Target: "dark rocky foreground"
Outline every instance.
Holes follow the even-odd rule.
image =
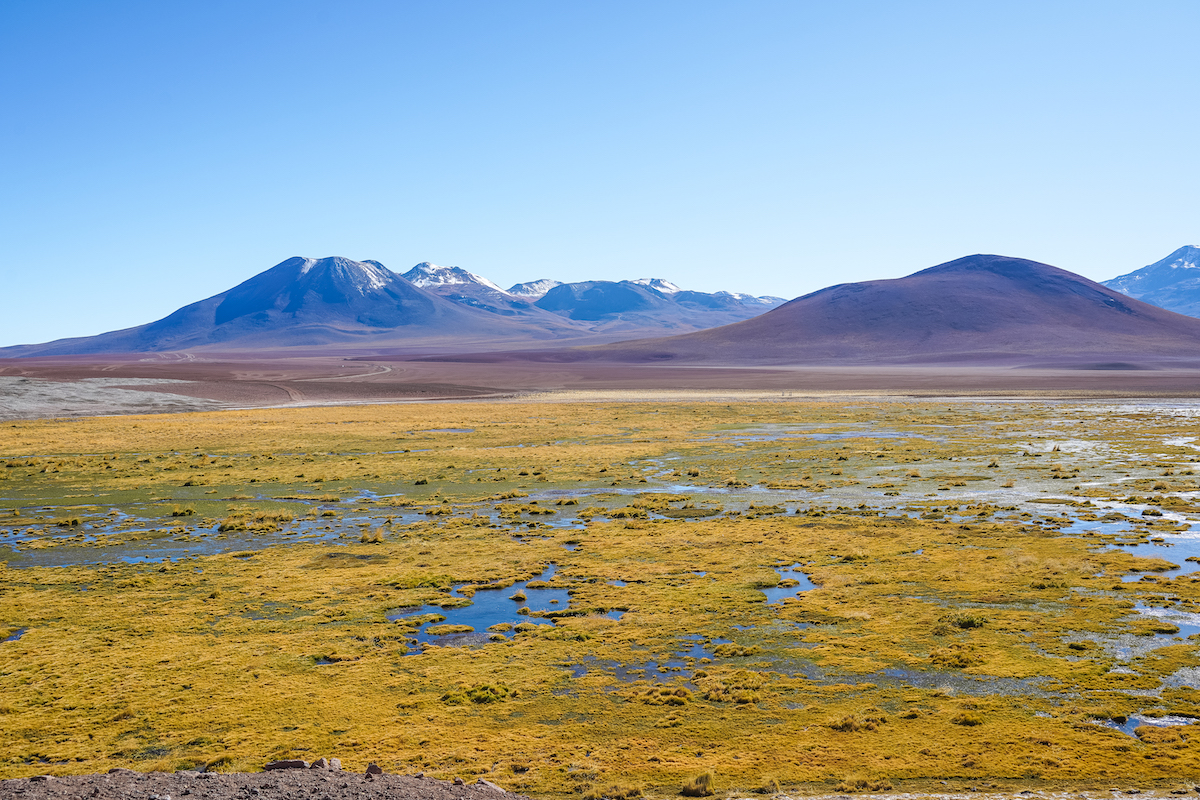
[[[256,773],[143,773],[121,769],[105,774],[56,777],[46,776],[0,781],[0,799],[23,798],[27,800],[79,799],[116,800],[289,800],[301,798],[311,800],[529,800],[488,783],[461,784],[429,778],[382,774],[361,774],[328,769],[282,769]]]

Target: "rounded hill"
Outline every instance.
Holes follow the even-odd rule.
[[[973,255],[935,266],[902,278],[836,285],[801,297],[752,319],[689,334],[576,349],[578,358],[623,361],[658,361],[781,364],[943,363],[1110,362],[1151,359],[1200,359],[1200,321],[1132,299],[1076,274],[1030,260],[993,255]]]

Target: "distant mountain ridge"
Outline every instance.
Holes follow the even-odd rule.
[[[1179,313],[1200,318],[1200,247],[1189,245],[1180,248],[1161,260],[1132,272],[1104,282],[1105,286],[1142,301]]]
[[[506,290],[488,279],[460,268],[421,262],[402,276],[410,282],[453,302],[505,316],[548,321],[547,313],[561,320],[584,324],[591,329],[627,330],[659,328],[664,334],[702,329],[747,319],[785,302],[784,298],[725,292],[708,293],[688,291],[663,278],[643,278],[619,281],[586,281],[566,283],[548,279],[519,283]]]
[[[1076,274],[1034,261],[995,255],[975,255],[938,265],[902,278],[836,285],[808,294],[749,320],[689,334],[530,354],[526,358],[565,362],[586,360],[622,363],[740,364],[787,365],[919,364],[1058,365],[1070,368],[1116,369],[1141,368],[1153,363],[1200,364],[1200,321],[1133,299]],[[502,353],[481,360],[504,358]]]
[[[658,278],[637,282],[589,282],[583,294],[594,299],[595,291],[636,295],[634,302],[596,304],[566,291],[557,303],[543,303],[548,294],[573,285],[544,280],[517,285],[513,293],[467,270],[421,262],[402,276],[373,260],[360,261],[336,256],[319,259],[292,257],[218,295],[190,304],[157,321],[119,331],[40,344],[0,348],[0,357],[210,350],[249,350],[282,348],[445,346],[468,343],[476,347],[518,346],[547,341],[598,341],[699,330],[761,313],[775,298],[729,301],[733,294],[687,293]],[[579,303],[589,310],[578,314]]]

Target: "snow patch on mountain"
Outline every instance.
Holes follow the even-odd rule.
[[[304,276],[316,269],[318,273],[326,272],[361,294],[382,289],[395,279],[395,274],[376,261],[357,262],[347,258],[335,256],[318,259],[303,258],[296,277]]]
[[[480,285],[503,294],[510,293],[488,279],[455,266],[441,266],[428,262],[421,262],[402,276],[418,287],[425,288],[440,286],[472,284]]]
[[[772,306],[781,304],[787,301],[783,298],[772,296],[756,296],[746,293],[722,291],[718,291],[712,294],[719,296],[732,298],[742,303]]]
[[[551,279],[540,279],[532,281],[515,284],[507,290],[508,294],[518,297],[527,298],[539,298],[545,295],[549,291],[557,286],[562,285],[562,282]]]
[[[673,294],[683,291],[680,287],[667,280],[659,278],[640,278],[628,281],[630,283],[645,286],[665,294]]]

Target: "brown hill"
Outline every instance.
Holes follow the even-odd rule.
[[[537,360],[754,364],[924,364],[937,363],[1030,364],[1118,369],[1145,367],[1149,362],[1200,363],[1200,321],[1132,299],[1071,272],[1028,260],[992,255],[972,255],[901,278],[833,286],[796,299],[753,319],[690,334],[541,353]]]

